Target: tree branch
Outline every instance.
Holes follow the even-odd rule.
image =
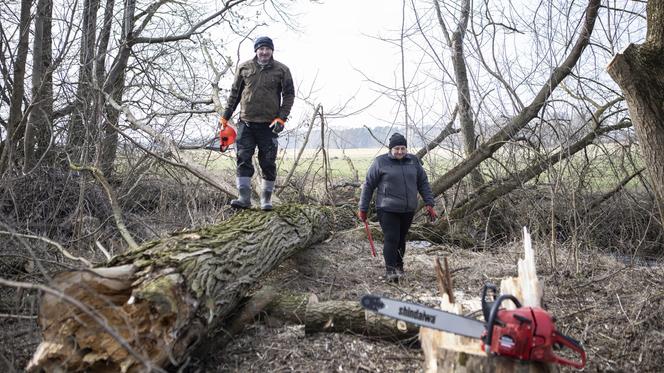
[[[138,245],[129,232],[124,222],[122,215],[122,211],[118,203],[112,188],[100,170],[96,167],[79,165],[73,163],[69,159],[69,166],[72,170],[79,171],[89,171],[101,185],[110,201],[113,215],[120,234],[128,245],[131,250],[138,248]]]

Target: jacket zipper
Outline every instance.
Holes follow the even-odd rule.
[[[405,155],[401,160],[399,160],[401,168],[402,173],[402,177],[404,188],[406,200],[406,211],[409,211],[409,202],[408,187],[404,169],[405,165],[404,164]]]

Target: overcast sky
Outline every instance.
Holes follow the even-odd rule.
[[[269,35],[275,43],[275,59],[285,63],[291,70],[298,90],[306,94],[314,84],[315,91],[312,95],[317,103],[322,103],[327,113],[354,97],[344,112],[350,113],[369,104],[378,96],[357,70],[364,72],[372,79],[394,86],[396,74],[400,74],[400,54],[397,48],[377,39],[378,36],[395,37],[399,32],[401,21],[401,1],[369,0],[327,0],[322,4],[300,3],[300,14],[296,17],[302,32],[295,32],[282,26],[271,25],[260,29],[255,35]],[[393,103],[385,99],[374,104],[363,114],[344,119],[332,119],[329,124],[344,127],[356,127],[384,120],[391,122],[393,115]],[[252,47],[248,43],[242,50],[241,60],[253,57]],[[290,119],[295,120],[307,111],[295,107]],[[297,100],[296,105],[304,105]]]

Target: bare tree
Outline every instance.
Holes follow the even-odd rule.
[[[554,69],[544,85],[540,89],[529,105],[512,117],[507,124],[496,133],[481,144],[474,152],[469,155],[460,163],[432,183],[432,190],[435,195],[439,195],[470,173],[482,162],[490,157],[501,147],[511,139],[532,120],[536,117],[556,88],[564,78],[568,76],[588,44],[595,24],[600,4],[600,0],[590,0],[586,8],[584,19],[581,23],[578,37],[576,42],[561,65]]]
[[[25,129],[23,174],[27,172],[37,164],[37,156],[44,157],[50,145],[53,134],[52,124],[53,120],[53,82],[52,77],[53,69],[52,46],[52,14],[53,4],[52,0],[41,0],[37,1],[33,47],[32,92],[32,106],[27,124]]]
[[[16,151],[18,146],[23,138],[23,127],[26,119],[23,110],[23,102],[25,91],[25,86],[26,68],[29,43],[30,17],[32,1],[28,0],[22,0],[20,4],[20,23],[18,41],[18,45],[15,58],[11,86],[11,95],[9,113],[6,128],[6,138],[3,144],[0,156],[0,175],[12,169],[17,157]]]
[[[455,30],[450,35],[438,0],[433,0],[439,24],[445,38],[446,43],[450,50],[457,92],[458,108],[460,127],[463,136],[464,146],[464,151],[467,156],[473,153],[477,147],[476,142],[477,142],[471,96],[466,64],[464,46],[464,41],[468,25],[471,12],[470,6],[471,0],[463,0],[459,5],[459,10],[458,23]],[[483,184],[483,178],[479,169],[475,168],[471,172],[472,187],[476,188]]]

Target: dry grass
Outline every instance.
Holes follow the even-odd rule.
[[[660,313],[664,306],[664,267],[661,262],[632,266],[625,265],[617,258],[597,252],[582,253],[579,257],[581,271],[576,273],[572,254],[567,247],[557,247],[561,264],[556,268],[551,268],[547,249],[535,242],[539,275],[545,286],[544,304],[558,319],[557,326],[560,331],[581,341],[588,353],[588,371],[656,372],[664,363],[664,357],[660,352],[664,339],[664,316]],[[364,294],[373,293],[433,305],[439,300],[432,263],[435,257],[447,257],[453,272],[457,297],[479,307],[479,292],[485,282],[498,283],[501,278],[516,275],[516,261],[523,250],[520,242],[485,251],[462,250],[457,247],[409,243],[405,264],[408,278],[399,285],[387,284],[381,277],[384,271],[382,257],[372,258],[361,228],[336,234],[333,240],[309,249],[282,264],[273,280],[289,291],[314,293],[322,300],[358,300]],[[412,372],[421,371],[423,356],[415,342],[408,346],[373,340],[361,336],[330,334],[305,335],[303,327],[290,325],[274,326],[260,323],[254,325],[205,365],[207,371],[224,372],[268,371],[327,372],[337,371]]]

